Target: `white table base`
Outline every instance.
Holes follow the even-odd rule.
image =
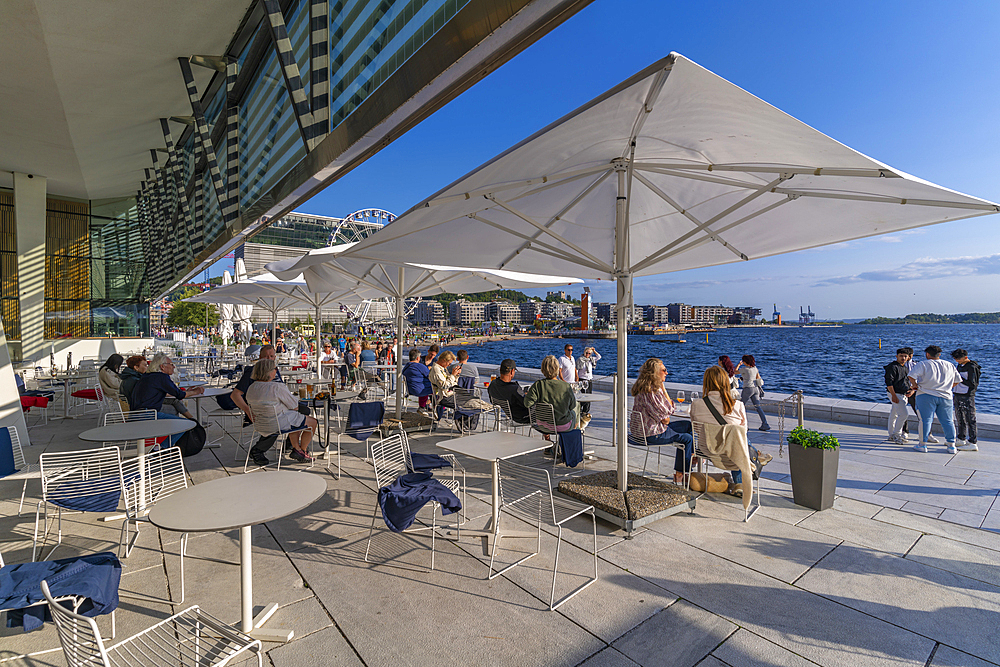
[[[279,642],[288,642],[294,637],[294,631],[289,629],[281,629],[269,630],[262,627],[278,609],[278,604],[268,602],[257,616],[253,616],[252,550],[251,539],[251,526],[244,526],[239,529],[240,543],[241,599],[241,613],[240,630],[254,638],[262,641]]]

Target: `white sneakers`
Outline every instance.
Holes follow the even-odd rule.
[[[928,448],[924,442],[917,442],[913,447],[914,450],[923,453],[928,453]]]
[[[950,454],[957,454],[957,450],[954,442],[948,442],[947,445],[947,452]]]
[[[956,449],[960,451],[979,451],[976,443],[968,443],[964,441],[956,441]]]
[[[976,443],[969,443],[964,440],[957,440],[954,442],[946,442],[947,452],[950,454],[956,454],[960,451],[970,451],[972,452],[979,451]],[[929,436],[924,442],[919,442],[913,446],[913,450],[923,453],[928,453],[927,443],[938,443],[939,441]],[[901,441],[896,439],[896,436],[890,436],[888,440],[902,444],[905,440]]]
[[[908,440],[905,435],[901,434],[890,434],[888,438],[889,441],[898,444],[907,444]]]
[[[940,441],[930,434],[927,434],[925,438],[925,442],[927,443],[934,444],[939,444]]]

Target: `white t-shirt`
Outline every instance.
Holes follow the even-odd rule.
[[[576,382],[576,364],[574,358],[565,354],[557,358],[560,369],[560,379],[570,383]]]
[[[962,381],[956,367],[952,364],[940,359],[928,359],[916,364],[909,375],[918,385],[917,395],[925,394],[948,399],[953,399],[953,386]]]
[[[325,351],[321,352],[320,357],[320,362],[338,362],[338,356],[336,350],[330,349],[332,350],[328,353]]]

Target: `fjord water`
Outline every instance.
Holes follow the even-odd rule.
[[[923,348],[933,344],[943,348],[942,358],[951,360],[950,351],[962,346],[982,367],[982,377],[976,401],[979,412],[1000,414],[1000,325],[845,325],[838,328],[768,327],[721,329],[713,333],[704,333],[688,333],[684,344],[661,342],[648,336],[629,336],[629,376],[635,378],[643,362],[650,357],[662,358],[669,371],[668,382],[700,384],[705,367],[716,362],[719,355],[728,354],[736,364],[744,353],[754,355],[767,390],[789,392],[800,389],[808,395],[876,402],[886,401],[882,366],[893,360],[897,347],[914,347],[916,360],[924,359]],[[520,366],[538,368],[545,354],[561,355],[564,344],[571,342],[578,357],[586,346],[592,346],[603,356],[594,375],[607,375],[615,372],[616,364],[616,340],[557,339],[552,338],[489,342],[470,350],[470,361],[497,364],[504,358],[513,358]]]

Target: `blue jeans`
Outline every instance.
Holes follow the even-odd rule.
[[[685,420],[672,421],[662,433],[646,437],[647,445],[654,446],[680,443],[684,445],[683,449],[678,448],[675,457],[675,472],[687,472],[690,468],[690,462],[693,455],[693,439],[690,422]]]
[[[748,444],[749,456],[751,463],[759,470],[760,468],[758,460],[758,450],[753,446]],[[742,483],[742,471],[737,470],[735,471],[731,471],[731,474],[734,484],[738,485]]]
[[[158,411],[157,414],[157,419],[184,419],[186,418],[176,415]],[[179,439],[184,433],[180,433],[170,436],[169,437],[169,446],[174,446]]]
[[[953,414],[953,404],[952,399],[934,396],[927,394],[916,394],[916,408],[922,423],[924,438],[929,435],[935,413],[942,426],[946,442],[954,443],[956,436]]]

